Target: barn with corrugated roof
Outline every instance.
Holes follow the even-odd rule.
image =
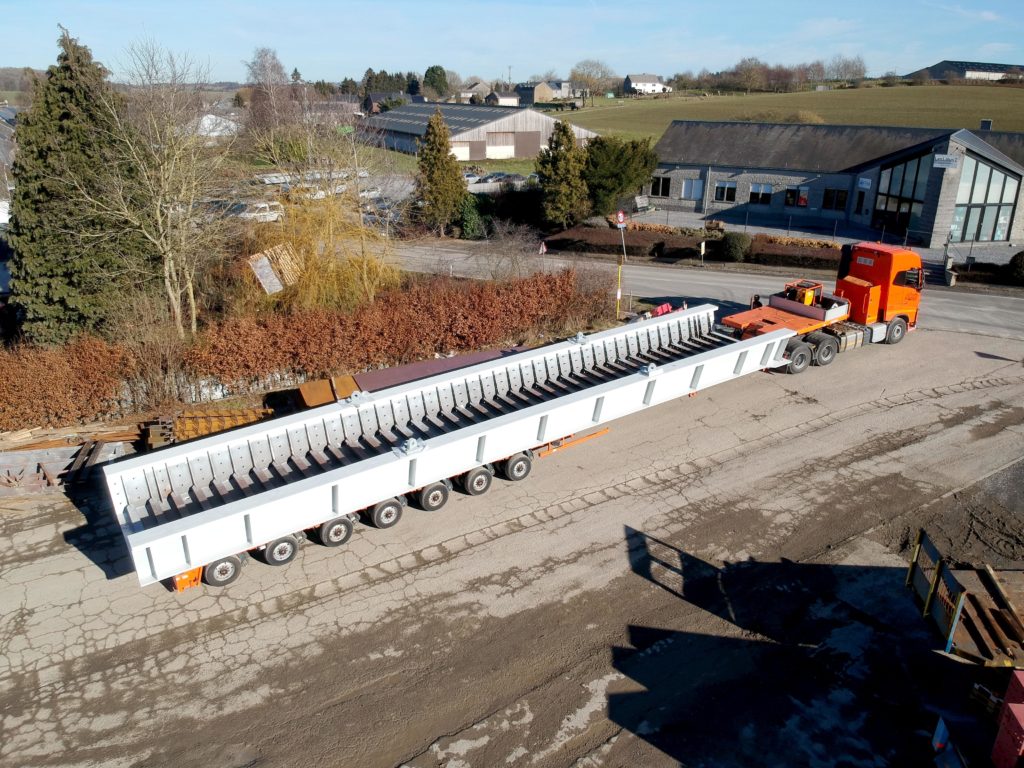
[[[386,147],[414,155],[426,132],[428,121],[436,111],[440,111],[449,129],[452,151],[459,160],[470,161],[493,159],[527,159],[535,157],[547,146],[557,121],[543,113],[530,109],[476,105],[440,104],[408,104],[365,119],[362,124],[363,133],[378,134]],[[579,142],[584,143],[598,134],[573,125],[574,134]]]

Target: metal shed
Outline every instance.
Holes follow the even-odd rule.
[[[379,133],[386,147],[415,155],[430,118],[438,109],[449,128],[453,153],[459,160],[514,159],[535,157],[547,145],[556,123],[555,119],[531,109],[474,105],[438,104],[410,104],[365,119],[363,131]],[[573,125],[574,133],[578,141],[585,142],[598,135],[593,132]]]

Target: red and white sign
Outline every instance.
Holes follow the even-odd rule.
[[[626,219],[626,215],[623,210],[619,210],[616,215],[617,223],[621,224],[625,223]]]

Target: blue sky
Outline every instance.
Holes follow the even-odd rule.
[[[948,58],[1024,65],[1024,7],[1019,0],[963,0],[959,4],[930,0],[858,0],[845,2],[781,0],[714,2],[632,0],[609,2],[602,0],[363,0],[219,1],[169,0],[0,0],[0,66],[45,67],[55,61],[58,24],[63,24],[116,75],[128,44],[145,38],[208,63],[212,80],[243,80],[243,63],[259,45],[274,48],[289,72],[296,66],[307,80],[360,78],[367,68],[421,72],[432,64],[489,80],[507,77],[509,65],[515,81],[552,69],[563,77],[582,58],[601,58],[617,73],[651,72],[667,76],[683,70],[725,69],[747,55],[773,63],[792,64],[840,54],[863,56],[871,76],[894,70],[901,74]]]

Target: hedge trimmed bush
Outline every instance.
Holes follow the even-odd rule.
[[[1012,284],[1019,285],[1024,285],[1024,250],[1014,255],[1007,264],[1006,271],[1007,276]]]
[[[721,260],[732,262],[740,262],[745,259],[749,251],[752,241],[751,237],[745,233],[737,232],[726,232],[722,238],[718,248],[718,255]]]

